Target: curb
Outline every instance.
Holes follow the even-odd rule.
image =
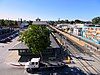
[[[26,65],[20,64],[15,64],[11,63],[10,65],[15,66],[24,66]]]

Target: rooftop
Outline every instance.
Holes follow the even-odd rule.
[[[45,21],[33,21],[33,24],[42,25],[47,25],[47,22]]]
[[[13,47],[8,50],[28,50],[29,49],[28,46],[26,46],[24,42],[21,42],[19,43]],[[50,39],[51,43],[50,47],[53,48],[61,48],[59,46],[52,35],[50,33]]]

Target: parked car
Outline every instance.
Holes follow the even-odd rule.
[[[1,43],[5,43],[8,42],[4,39],[1,39],[0,42]]]
[[[6,37],[8,38],[5,38],[6,42],[11,42],[11,38],[10,37]]]
[[[12,40],[14,37],[14,35],[13,34],[9,36]]]
[[[19,34],[19,32],[14,33],[16,34],[17,37]]]

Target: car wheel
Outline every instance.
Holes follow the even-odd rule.
[[[28,68],[25,70],[29,73],[31,73],[30,69]]]

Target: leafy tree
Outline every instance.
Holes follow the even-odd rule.
[[[13,23],[13,26],[17,26],[18,24],[18,22],[16,21],[11,22]]]
[[[57,22],[57,24],[61,24],[60,18]]]
[[[48,21],[48,24],[53,25],[56,23],[53,21]]]
[[[2,26],[1,21],[0,19],[0,28]]]
[[[65,23],[69,23],[69,21],[67,20],[65,20]]]
[[[82,21],[77,19],[76,21],[75,19],[75,23],[82,23]]]
[[[5,20],[4,23],[5,21],[5,26],[9,26],[9,20]]]
[[[5,22],[3,18],[1,21],[1,26],[5,26]]]
[[[9,26],[14,26],[14,25],[13,21],[9,20]]]
[[[96,17],[92,19],[92,23],[95,24],[100,24],[100,17]]]
[[[42,58],[42,53],[45,49],[46,51],[46,49],[50,44],[49,34],[49,30],[44,26],[38,25],[30,25],[28,29],[29,30],[27,30],[20,35],[20,39],[18,40],[23,41],[24,41],[27,46],[28,46],[30,50],[32,50],[33,55],[34,54],[39,53]]]
[[[18,21],[8,20],[1,19],[0,22],[0,26],[4,26],[8,27],[9,26],[17,26],[18,25]]]
[[[66,22],[63,20],[61,20],[60,23],[62,23],[62,24]]]
[[[74,21],[70,21],[70,24],[74,24],[75,22]]]
[[[28,25],[32,25],[33,21],[30,20],[28,23],[30,24]]]

